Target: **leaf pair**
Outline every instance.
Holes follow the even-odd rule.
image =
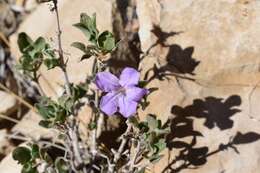
[[[44,120],[40,121],[39,125],[40,125],[46,128],[50,128],[56,125],[57,124],[64,123],[66,119],[70,114],[70,112],[60,105],[60,104],[53,101],[50,98],[42,97],[41,102],[36,104],[35,106],[41,116],[42,116]]]
[[[30,145],[32,146],[26,147],[18,147],[13,151],[12,155],[14,160],[18,161],[18,163],[23,165],[22,172],[23,173],[38,173],[37,166],[38,163],[37,162],[38,159],[43,160],[45,163],[50,164],[53,162],[52,159],[47,153],[44,149],[40,149],[38,145],[34,144]]]
[[[80,23],[74,24],[74,26],[81,30],[88,39],[92,44],[89,46],[85,46],[83,43],[79,42],[75,42],[70,45],[76,48],[77,48],[83,52],[84,54],[81,59],[82,60],[90,58],[92,56],[97,56],[101,54],[104,55],[111,52],[116,48],[117,44],[115,39],[112,33],[108,31],[105,31],[101,33],[100,34],[96,26],[96,16],[94,13],[92,17],[91,17],[84,13],[82,13],[80,19]]]
[[[20,172],[25,173],[39,173],[38,169],[36,168],[41,164],[46,163],[46,166],[49,167],[54,167],[56,168],[51,170],[56,170],[55,173],[68,173],[69,171],[69,163],[64,160],[63,158],[59,157],[58,156],[55,160],[55,163],[53,163],[53,160],[49,155],[46,150],[47,149],[40,148],[37,144],[33,144],[27,147],[18,147],[13,151],[12,155],[14,160],[18,161],[19,164],[23,165],[22,171]]]
[[[47,43],[43,37],[40,37],[34,41],[25,33],[23,32],[18,35],[18,42],[19,50],[21,51],[22,55],[20,59],[19,58],[19,63],[18,68],[22,70],[27,75],[33,78],[35,78],[38,76],[34,76],[39,69],[42,63],[46,65],[48,69],[51,69],[57,66],[59,66],[59,61],[55,56],[55,51],[51,49],[49,44]]]
[[[71,90],[72,96],[69,96],[65,94],[58,98],[58,101],[56,102],[46,97],[42,97],[41,102],[36,104],[35,106],[39,113],[43,118],[45,120],[40,121],[40,125],[47,128],[50,128],[58,124],[64,123],[65,122],[67,117],[72,113],[75,103],[86,94],[88,88],[84,85],[77,85],[75,86],[71,86]]]
[[[145,145],[146,150],[143,155],[151,161],[153,163],[159,160],[163,156],[160,154],[166,147],[166,136],[170,131],[169,127],[162,127],[162,125],[161,120],[157,119],[155,115],[148,114],[146,118],[146,121],[138,122],[139,121],[135,118],[133,116],[130,120],[133,125],[139,129],[139,135],[143,144]]]

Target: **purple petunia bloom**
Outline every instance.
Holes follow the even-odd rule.
[[[96,75],[96,77],[95,82],[98,88],[104,92],[108,93],[107,94],[101,98],[100,107],[101,110],[108,115],[112,115],[118,111],[126,118],[131,116],[135,114],[136,112],[137,107],[138,103],[142,98],[142,97],[148,93],[148,90],[137,87],[135,86],[139,83],[138,82],[140,76],[139,72],[132,68],[126,67],[122,72],[119,78],[119,79],[114,75],[109,72],[101,72]]]

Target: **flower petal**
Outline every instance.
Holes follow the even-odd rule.
[[[95,84],[96,84],[98,88],[104,92],[109,92],[115,90],[120,87],[118,78],[109,72],[101,72],[97,73],[95,80]]]
[[[148,90],[146,89],[141,88],[133,86],[131,87],[126,88],[126,95],[127,99],[137,102],[141,100],[144,95],[148,94]]]
[[[130,100],[129,100],[125,97],[120,97],[118,98],[119,112],[126,118],[127,118],[134,115],[136,112],[137,106],[137,102]]]
[[[100,105],[100,109],[106,114],[110,116],[117,112],[118,102],[118,96],[115,92],[111,92],[107,94],[101,98]]]
[[[136,85],[138,84],[139,76],[140,78],[140,73],[136,70],[133,68],[126,67],[122,72],[119,79],[120,79],[119,82],[122,86],[131,86]]]

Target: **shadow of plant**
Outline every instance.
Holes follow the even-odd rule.
[[[189,105],[183,108],[179,106],[173,106],[172,109],[172,113],[183,117],[190,117],[201,118],[205,119],[205,121],[204,125],[209,128],[211,129],[215,127],[216,126],[222,130],[225,130],[233,127],[233,120],[229,119],[235,114],[241,111],[237,108],[241,103],[241,98],[237,95],[233,95],[231,96],[225,100],[221,98],[212,97],[208,97],[204,100],[200,99],[196,99],[194,100],[192,105]]]
[[[253,132],[248,132],[244,133],[238,132],[234,136],[230,137],[230,140],[226,143],[220,143],[218,148],[212,151],[211,152],[209,146],[197,146],[197,140],[202,137],[204,137],[202,133],[194,129],[194,124],[195,118],[205,118],[205,126],[210,129],[216,126],[221,130],[232,128],[234,123],[230,118],[240,111],[237,107],[241,104],[241,100],[240,96],[236,95],[232,95],[226,99],[212,97],[208,97],[203,100],[199,99],[194,100],[192,105],[189,105],[183,108],[179,106],[173,106],[171,111],[175,116],[175,117],[167,121],[165,126],[171,126],[171,133],[167,137],[167,146],[169,150],[175,150],[175,152],[179,151],[179,154],[164,168],[163,173],[170,172],[174,173],[179,172],[184,169],[195,169],[207,163],[207,159],[211,156],[218,153],[229,149],[233,149],[238,155],[240,153],[236,147],[237,145],[248,144],[256,141],[260,139],[260,134]],[[187,137],[191,138],[190,142],[187,142]]]
[[[159,67],[155,65],[145,73],[145,79],[148,83],[154,79],[156,78],[160,80],[168,79],[167,76],[174,76],[177,78],[185,78],[191,80],[193,79],[189,78],[188,78],[177,75],[179,74],[183,75],[187,74],[191,75],[195,75],[194,71],[199,64],[201,62],[192,57],[194,51],[194,47],[193,46],[185,48],[183,48],[179,45],[175,44],[170,45],[166,43],[168,38],[177,35],[181,34],[183,32],[164,32],[160,27],[156,26],[155,25],[153,29],[151,32],[157,37],[157,41],[151,46],[145,54],[145,55],[149,54],[152,49],[158,45],[159,45],[163,48],[168,48],[168,52],[166,56],[166,64]],[[149,78],[147,77],[148,75],[151,71],[153,72],[153,76]]]

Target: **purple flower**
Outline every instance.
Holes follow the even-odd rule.
[[[118,111],[126,118],[131,116],[135,114],[136,112],[137,106],[142,97],[148,93],[148,90],[137,87],[135,86],[139,83],[138,82],[140,76],[139,72],[132,68],[126,67],[122,72],[119,78],[119,79],[114,75],[109,72],[101,72],[96,75],[96,77],[95,82],[98,88],[104,92],[108,93],[107,94],[101,98],[100,105],[100,109],[105,113],[108,115],[112,115]]]

